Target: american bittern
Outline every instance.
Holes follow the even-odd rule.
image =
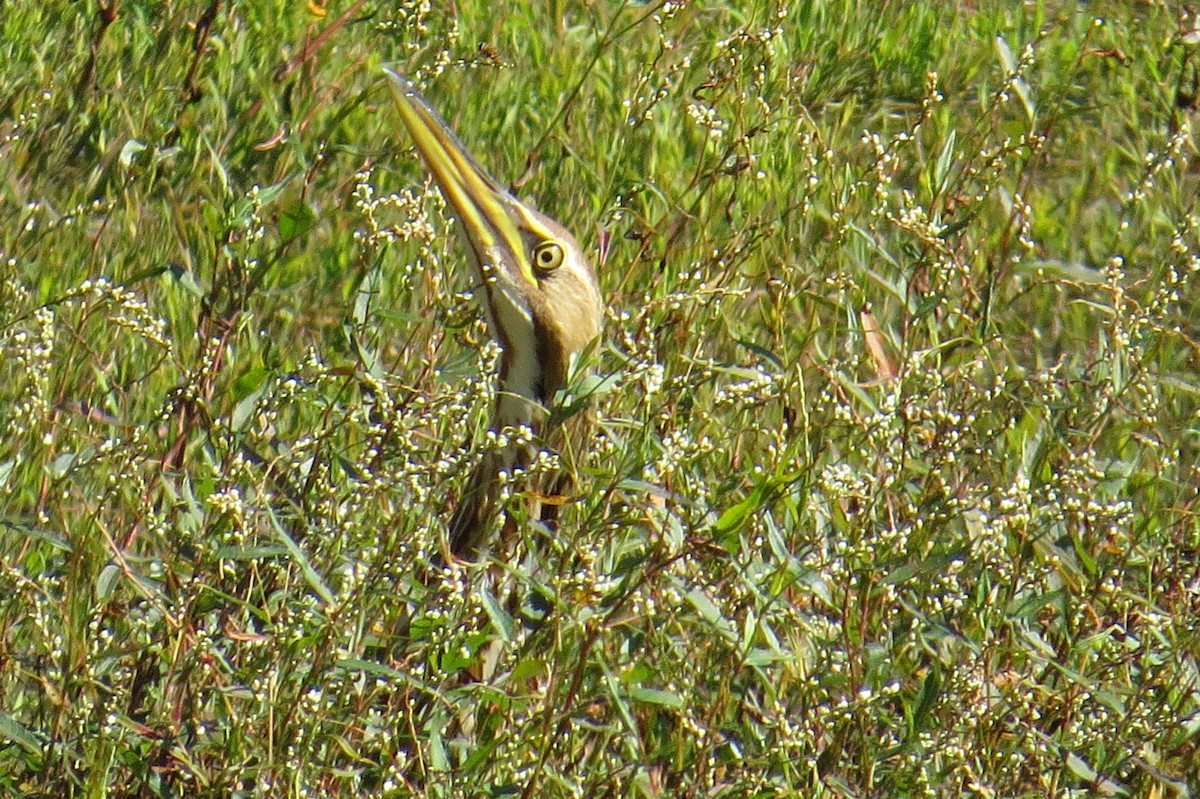
[[[555,221],[521,203],[480,167],[448,126],[406,78],[386,69],[402,120],[428,169],[460,222],[492,336],[502,348],[492,431],[527,425],[536,434],[533,444],[513,444],[498,450],[484,451],[465,488],[449,526],[449,551],[455,557],[471,560],[489,543],[499,507],[500,473],[526,468],[539,445],[558,450],[564,455],[563,471],[553,477],[545,475],[528,489],[545,521],[554,522],[558,504],[574,484],[568,449],[587,429],[586,414],[577,414],[562,422],[552,417],[549,407],[566,380],[571,359],[600,334],[602,302],[595,273],[575,238]]]

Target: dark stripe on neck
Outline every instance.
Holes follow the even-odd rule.
[[[550,326],[546,325],[535,315],[533,329],[536,345],[539,369],[535,383],[535,398],[543,405],[548,407],[565,380],[566,366],[562,349],[554,335],[554,331]]]

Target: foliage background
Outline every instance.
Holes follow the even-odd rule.
[[[1197,381],[1196,18],[1189,6],[1161,3],[950,2],[374,3],[108,3],[4,3],[0,21],[0,786],[12,796],[1169,796],[1200,790],[1200,729]],[[493,359],[446,210],[399,130],[379,68],[386,62],[414,77],[488,168],[572,228],[595,254],[609,304],[605,345],[592,355],[600,423],[583,485],[556,538],[496,567],[427,568],[487,421]]]

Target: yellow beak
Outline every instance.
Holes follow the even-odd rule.
[[[385,69],[401,118],[422,158],[460,221],[474,254],[481,279],[485,279],[487,267],[512,269],[532,287],[537,284],[516,220],[528,216],[519,202],[478,165],[454,133],[421,95],[411,81],[390,69]]]

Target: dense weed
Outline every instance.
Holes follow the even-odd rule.
[[[5,10],[0,98],[0,727],[0,784],[10,795],[167,796],[916,796],[1160,795],[1197,787],[1199,540],[1197,524],[1197,279],[1200,262],[1192,116],[1196,19],[1153,4],[825,3],[554,5],[555,13],[420,3],[122,7],[75,3],[20,4]],[[399,130],[379,71],[392,62],[420,82],[487,167],[576,231],[595,254],[609,305],[604,344],[589,354],[570,391],[594,396],[600,416],[582,487],[553,536],[520,513],[524,475],[507,480],[522,542],[497,562],[432,569],[449,512],[479,450],[527,431],[486,432],[498,352],[481,322],[451,219]],[[546,452],[530,469],[555,469],[558,454]]]

